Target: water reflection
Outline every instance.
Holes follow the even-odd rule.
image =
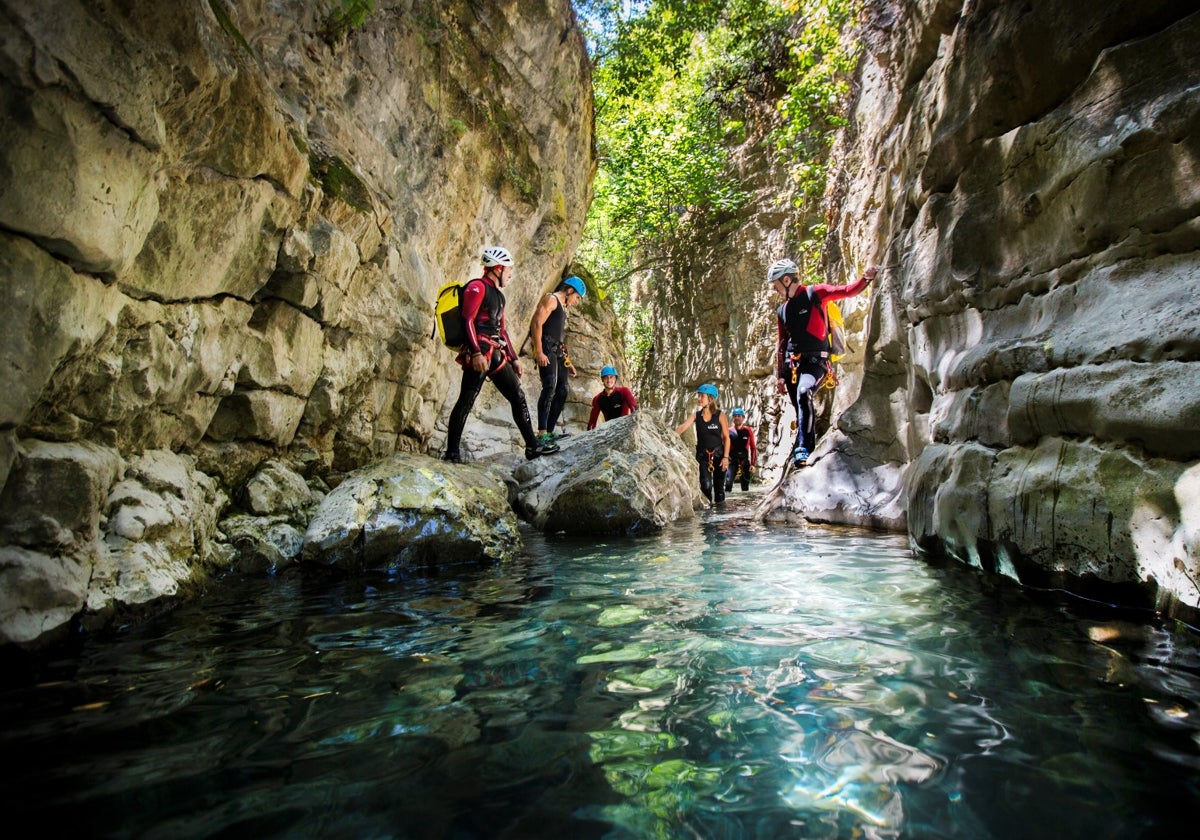
[[[9,814],[48,826],[83,824],[95,836],[702,837],[1116,837],[1165,835],[1186,827],[1177,813],[1200,804],[1196,715],[1200,684],[1196,639],[1191,634],[1037,598],[958,566],[935,566],[910,557],[903,539],[843,529],[769,528],[749,522],[744,498],[651,540],[590,542],[526,534],[531,556],[514,564],[332,582],[296,577],[222,583],[205,598],[59,664],[41,685],[12,687],[2,695],[4,753],[22,775],[2,793]]]

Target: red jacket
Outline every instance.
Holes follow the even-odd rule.
[[[864,290],[870,281],[861,276],[856,282],[844,285],[826,284],[816,284],[803,288],[782,304],[777,311],[777,340],[776,369],[778,378],[786,378],[787,372],[786,364],[789,344],[793,345],[792,352],[807,352],[827,347],[828,329],[828,317],[825,311],[825,302],[832,300],[838,300],[854,296]],[[808,317],[804,322],[802,334],[794,334],[785,323],[789,316],[802,312],[809,302]]]

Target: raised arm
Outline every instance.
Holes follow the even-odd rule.
[[[879,266],[870,266],[859,279],[852,283],[843,285],[827,284],[818,284],[812,287],[814,293],[821,301],[838,300],[855,296],[865,289],[877,277]]]

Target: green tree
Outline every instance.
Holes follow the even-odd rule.
[[[860,0],[577,0],[576,4],[593,62],[599,161],[593,201],[578,258],[589,264],[601,287],[612,296],[617,311],[634,343],[633,366],[651,338],[645,319],[631,310],[626,280],[641,269],[661,263],[673,247],[703,226],[722,224],[745,205],[750,195],[732,166],[732,153],[746,141],[747,108],[767,102],[778,108],[778,121],[769,139],[774,154],[789,167],[802,199],[818,200],[824,188],[828,149],[843,120],[843,108],[849,92],[847,78],[857,59],[856,49],[845,33],[856,19]]]

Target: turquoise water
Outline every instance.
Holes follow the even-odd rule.
[[[1170,837],[1191,835],[1200,805],[1200,646],[1193,631],[1053,595],[1024,592],[960,566],[932,564],[911,555],[902,537],[842,529],[768,527],[751,522],[747,498],[737,493],[726,510],[639,540],[578,541],[526,533],[530,557],[514,564],[337,581],[298,575],[222,581],[201,599],[51,664],[33,684],[7,684],[0,696],[7,781],[0,796],[8,822],[91,837],[556,837],[851,838]]]

